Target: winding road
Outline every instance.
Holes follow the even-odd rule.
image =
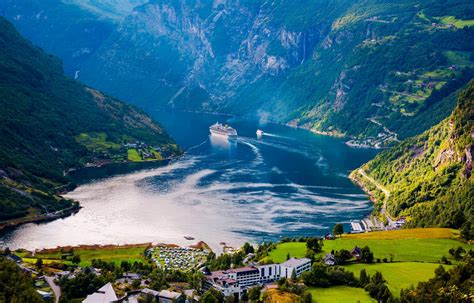
[[[386,189],[374,179],[367,175],[363,169],[359,168],[358,171],[359,174],[368,180],[375,186],[384,193],[385,197],[382,207],[381,212],[387,219],[389,223],[389,225],[391,225],[393,221],[392,217],[386,212],[386,205],[390,195],[390,192]]]
[[[45,279],[53,291],[55,296],[55,303],[58,303],[61,295],[61,291],[59,286],[54,283],[54,277],[50,276],[45,276]]]

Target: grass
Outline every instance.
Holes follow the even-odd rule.
[[[82,133],[74,138],[80,144],[84,146],[89,150],[95,152],[101,152],[109,150],[116,150],[121,148],[120,144],[114,143],[107,140],[107,134],[103,133]]]
[[[474,26],[474,20],[467,20],[457,19],[453,16],[445,16],[440,18],[441,23],[446,24],[451,24],[458,28],[462,28],[466,26],[471,27],[469,26]]]
[[[306,242],[288,242],[279,244],[276,249],[269,252],[269,256],[264,259],[271,260],[276,263],[281,263],[287,260],[287,254],[290,254],[290,257],[303,258],[306,254]]]
[[[450,257],[448,251],[451,248],[455,248],[462,246],[465,248],[471,248],[470,245],[454,240],[458,236],[458,232],[450,229],[434,228],[429,229],[406,229],[391,231],[387,231],[358,234],[348,234],[339,239],[324,241],[323,254],[331,251],[344,249],[349,250],[353,249],[356,245],[360,247],[369,246],[375,257],[381,259],[385,258],[389,259],[393,254],[394,261],[417,262],[429,262],[436,263],[444,256]],[[288,253],[293,257],[304,257],[306,252],[306,244],[303,242],[288,242],[277,245],[277,248],[271,251],[266,259],[279,263],[285,261]]]
[[[444,54],[447,59],[449,64],[460,65],[467,65],[471,64],[470,57],[470,53],[466,51],[445,51]]]
[[[268,296],[266,300],[264,301],[267,303],[289,303],[298,302],[298,297],[296,294],[285,292],[280,291],[276,289],[268,289],[267,292]]]
[[[92,259],[101,259],[108,262],[113,262],[118,265],[123,261],[127,261],[131,263],[136,262],[144,262],[145,260],[143,253],[148,244],[143,244],[142,245],[124,246],[89,247],[82,247],[74,248],[74,254],[80,256],[81,261],[78,265],[83,266],[90,266]],[[46,251],[37,252],[34,257],[27,258],[27,262],[35,263],[37,258],[42,258],[44,265],[53,262],[63,262],[71,265],[70,261],[61,260],[61,252],[58,250],[48,250]]]
[[[358,302],[363,303],[376,302],[376,300],[372,298],[366,293],[364,289],[345,286],[334,286],[336,287],[324,288],[316,288],[312,287],[307,290],[312,294],[313,302],[318,303],[339,303]]]
[[[369,264],[353,264],[344,266],[346,269],[352,271],[358,277],[361,269],[365,268],[368,274],[373,275],[376,271],[380,271],[385,279],[390,290],[395,296],[399,296],[401,288],[405,289],[412,285],[416,286],[417,283],[421,281],[426,281],[433,277],[435,269],[439,267],[439,264],[414,262],[395,262],[393,263],[376,263],[368,265]]]
[[[388,231],[372,232],[368,233],[350,234],[344,234],[343,237],[345,239],[376,239],[380,240],[385,239],[392,239],[390,240],[399,239],[452,239],[459,238],[460,235],[458,230],[451,229],[445,228],[415,228],[413,229],[404,229]]]
[[[128,149],[127,153],[127,157],[129,161],[136,162],[143,162],[142,158],[141,157],[136,149]]]

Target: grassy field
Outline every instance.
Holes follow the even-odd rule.
[[[313,302],[320,303],[343,303],[358,302],[363,303],[376,302],[376,300],[372,298],[366,293],[364,289],[360,288],[356,288],[344,286],[335,286],[337,287],[325,288],[309,288],[308,291],[312,294]]]
[[[141,245],[132,246],[100,247],[82,247],[74,248],[74,254],[79,255],[81,259],[80,266],[89,266],[93,259],[101,259],[108,262],[113,262],[118,265],[123,261],[127,261],[131,263],[136,262],[144,262],[145,258],[143,253],[148,244],[143,244]],[[45,251],[37,252],[33,258],[24,253],[19,255],[27,256],[24,260],[31,263],[35,263],[37,258],[42,258],[45,265],[52,262],[61,262],[70,263],[70,261],[65,261],[61,260],[61,252],[58,250],[49,250]]]
[[[86,147],[89,151],[100,152],[106,151],[111,149],[115,149],[115,150],[120,148],[120,144],[112,143],[114,142],[107,141],[107,135],[104,133],[82,133],[74,138],[80,144]]]
[[[472,247],[466,244],[453,239],[458,237],[458,232],[450,229],[434,228],[429,229],[412,229],[354,234],[348,234],[339,239],[324,241],[323,254],[335,250],[339,250],[343,249],[350,250],[357,246],[361,247],[365,246],[369,246],[375,257],[381,259],[385,258],[389,259],[393,255],[393,261],[424,262],[438,262],[442,256],[450,257],[448,252],[450,248],[456,248],[460,246],[467,248]],[[293,257],[304,257],[306,252],[306,244],[303,242],[288,242],[279,244],[276,249],[270,252],[267,258],[276,262],[284,262],[288,253]]]
[[[395,262],[393,263],[377,263],[368,265],[366,264],[353,264],[344,266],[346,269],[352,271],[358,277],[361,269],[365,268],[368,274],[373,275],[376,271],[380,271],[385,279],[390,290],[395,296],[399,296],[401,288],[405,289],[412,285],[416,286],[417,283],[421,281],[426,281],[433,277],[435,269],[439,266],[439,264],[414,262]],[[448,268],[444,265],[446,269]]]
[[[458,28],[462,28],[466,26],[471,27],[469,26],[474,26],[474,20],[467,20],[457,19],[453,16],[446,16],[440,18],[441,23],[446,24],[451,24]]]
[[[269,256],[265,258],[274,262],[279,263],[283,262],[287,260],[287,254],[290,254],[290,258],[291,257],[301,258],[305,256],[306,252],[306,242],[288,242],[286,243],[282,243],[278,245],[276,249],[269,252]]]
[[[268,303],[291,303],[298,302],[298,296],[294,294],[286,292],[282,292],[276,289],[270,289],[266,291],[268,296],[265,302]]]
[[[129,161],[136,162],[141,162],[143,161],[141,157],[136,149],[128,149],[127,152],[127,157]]]

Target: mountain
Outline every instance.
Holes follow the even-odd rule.
[[[125,18],[108,18],[88,8],[91,3],[111,3],[115,1],[71,1],[48,0],[47,4],[31,5],[39,0],[5,0],[0,6],[0,13],[19,26],[21,31],[34,42],[64,59],[68,70],[81,71],[77,74],[81,81],[144,107],[170,107],[191,110],[218,111],[291,124],[322,133],[350,137],[355,144],[381,147],[420,133],[446,118],[454,107],[457,91],[474,76],[474,10],[471,2],[464,0],[393,1],[385,0],[307,0],[249,1],[151,0],[137,7]],[[55,4],[78,17],[71,19],[48,7]],[[87,22],[95,22],[104,35],[93,35]],[[84,48],[91,51],[73,60],[69,57]],[[49,28],[63,28],[47,39]],[[67,43],[71,42],[68,52],[59,54]],[[68,35],[69,28],[84,28]],[[35,18],[40,13],[48,18]],[[52,45],[60,45],[54,52]]]
[[[0,220],[32,220],[55,217],[64,210],[73,211],[77,208],[77,204],[56,194],[70,187],[70,181],[66,174],[69,170],[83,167],[87,165],[98,165],[111,162],[139,161],[172,157],[182,152],[166,133],[163,128],[142,111],[72,80],[64,76],[60,60],[44,52],[20,36],[11,24],[0,16],[0,130],[2,134],[0,143]],[[2,228],[5,222],[0,222]]]
[[[474,190],[472,164],[472,158],[474,150],[474,81],[471,81],[460,95],[453,113],[449,117],[430,129],[419,135],[401,142],[391,149],[378,154],[374,159],[352,173],[351,177],[363,186],[378,204],[378,210],[382,207],[382,201],[386,201],[386,210],[393,217],[407,216],[408,220],[408,226],[417,227],[438,226],[459,228],[464,224],[471,224],[474,208]]]

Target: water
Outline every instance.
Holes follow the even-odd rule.
[[[315,135],[307,131],[274,124],[261,124],[257,122],[217,115],[177,112],[154,111],[153,114],[187,152],[182,158],[167,165],[94,180],[80,186],[66,196],[81,201],[83,209],[73,216],[41,224],[26,224],[3,235],[1,240],[12,248],[34,249],[62,245],[144,243],[142,242],[190,244],[183,236],[190,236],[205,241],[217,250],[221,241],[236,245],[248,241],[278,240],[281,236],[298,236],[321,235],[329,231],[335,223],[361,218],[371,212],[371,204],[366,195],[347,178],[350,171],[375,156],[375,150],[350,148],[338,139]],[[235,143],[209,136],[208,127],[217,121],[227,122],[237,129],[239,136]],[[259,127],[266,133],[258,140],[255,133]],[[101,172],[86,171],[88,177],[100,176]]]

